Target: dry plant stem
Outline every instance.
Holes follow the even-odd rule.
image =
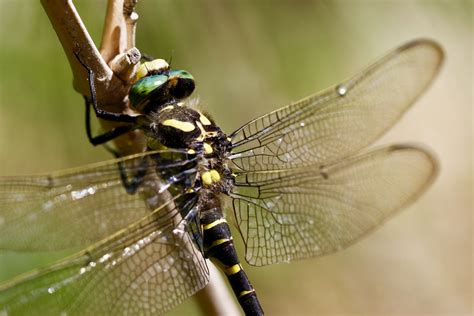
[[[84,95],[90,95],[87,80],[87,73],[85,68],[80,64],[75,55],[76,51],[80,55],[84,62],[95,71],[96,76],[98,79],[98,89],[101,85],[100,82],[110,81],[113,75],[111,70],[100,55],[77,12],[72,1],[40,0],[56,32],[65,52],[72,70],[74,81],[74,88],[80,93]],[[100,95],[101,100],[104,97]]]
[[[127,51],[127,29],[131,28],[130,23],[120,22],[120,20],[126,20],[123,16],[123,1],[109,1],[107,16],[112,21],[106,20],[106,31],[103,37],[107,44],[102,45],[109,51],[116,52],[116,55],[109,55],[113,58],[112,68],[101,55],[92,40],[71,0],[67,1],[51,0],[40,0],[58,36],[70,64],[73,73],[74,89],[83,95],[90,97],[90,91],[87,71],[76,58],[77,53],[81,61],[89,67],[94,73],[96,78],[95,83],[98,104],[103,109],[111,112],[131,114],[135,113],[129,107],[127,95],[130,88],[129,77],[133,75],[134,70],[140,59],[138,50],[133,47],[133,51]],[[145,141],[142,132],[131,132],[117,138],[114,142],[118,150],[123,156],[144,151],[145,147]],[[108,121],[99,120],[104,130],[108,130],[122,124]],[[106,35],[115,33],[122,36]],[[133,10],[133,6],[129,6],[129,10]],[[120,2],[121,6],[113,4]],[[121,42],[126,44],[120,46]]]
[[[139,51],[135,47],[135,32],[138,15],[134,10],[137,0],[109,0],[105,17],[100,54],[113,72],[114,78],[118,78],[123,86],[119,93],[115,90],[111,89],[106,93],[110,95],[116,94],[118,100],[110,100],[98,101],[101,107],[112,112],[118,112],[128,114],[136,114],[130,109],[127,96],[130,86],[130,82],[140,61],[141,55]],[[142,132],[138,131],[131,131],[113,140],[119,153],[123,156],[144,151],[146,148],[146,141]],[[109,130],[123,124],[108,121],[100,120],[104,130]]]
[[[234,299],[230,294],[230,292],[227,288],[225,281],[220,272],[210,260],[207,260],[210,274],[210,283],[205,288],[198,292],[195,296],[200,307],[204,315],[214,315],[237,316],[241,315],[241,312]]]
[[[84,96],[90,96],[90,92],[87,72],[78,60],[75,54],[79,54],[81,59],[94,73],[96,77],[95,83],[99,106],[109,111],[120,113],[133,113],[128,106],[127,94],[130,86],[129,81],[140,58],[140,53],[135,47],[135,32],[138,15],[134,10],[137,0],[109,0],[105,20],[100,53],[90,36],[71,0],[40,0],[62,45],[72,70],[74,89]],[[201,307],[207,314],[228,315],[238,315],[238,309],[220,274],[215,271],[211,273],[210,282],[206,288],[200,291],[197,298]],[[140,152],[144,150],[145,142],[143,135],[139,132],[130,132],[118,138],[115,143],[120,153],[124,155]],[[102,125],[106,131],[115,126],[113,122],[100,120]]]
[[[116,0],[108,2],[106,17],[105,19],[100,52],[105,61],[108,63],[118,55],[127,51],[135,47],[135,35],[136,23],[138,19],[138,14],[133,10],[138,0]]]

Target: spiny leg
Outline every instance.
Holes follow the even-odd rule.
[[[96,93],[95,84],[95,75],[92,69],[85,64],[80,57],[78,52],[75,52],[74,54],[82,66],[87,70],[88,74],[89,88],[90,88],[92,104],[97,117],[106,120],[119,122],[130,123],[134,123],[138,120],[138,116],[131,116],[126,114],[111,112],[98,108]]]
[[[135,174],[133,174],[130,180],[127,176],[126,169],[122,161],[118,162],[119,171],[122,183],[125,189],[128,194],[134,194],[143,182],[143,181],[148,169],[146,158],[142,158],[138,167],[138,169]]]
[[[139,127],[136,125],[125,125],[119,126],[108,131],[102,134],[95,136],[92,135],[91,125],[90,108],[90,103],[88,99],[84,96],[86,111],[85,115],[86,127],[86,132],[89,142],[94,146],[103,144],[121,135],[131,131]],[[110,147],[106,146],[107,150],[114,154],[117,152],[112,152]]]
[[[74,54],[82,66],[87,70],[88,74],[89,87],[91,95],[92,104],[97,117],[105,120],[128,123],[136,123],[136,122],[140,116],[132,116],[125,114],[110,112],[98,108],[95,85],[95,74],[81,59],[78,52],[75,52]],[[85,102],[85,108],[86,134],[91,144],[96,145],[103,144],[123,134],[133,130],[139,128],[138,124],[133,124],[116,127],[109,131],[97,136],[93,136],[91,129],[90,104],[88,97],[84,96]],[[126,170],[122,161],[118,162],[119,171],[123,185],[129,194],[134,194],[143,181],[147,171],[146,164],[146,160],[142,159],[137,173],[129,180],[126,174]],[[117,158],[121,156],[117,151],[109,146],[105,145],[106,149],[110,152]]]
[[[85,64],[80,57],[79,52],[75,52],[74,54],[82,66],[87,70],[88,74],[89,87],[91,95],[92,104],[97,117],[105,120],[118,122],[131,123],[131,125],[121,126],[115,128],[101,135],[96,136],[92,136],[90,118],[90,103],[86,96],[84,96],[86,108],[86,131],[89,141],[94,145],[103,144],[125,133],[137,128],[139,127],[135,124],[140,116],[131,116],[127,114],[117,113],[107,111],[100,109],[97,103],[97,100],[95,84],[95,75],[92,69]]]

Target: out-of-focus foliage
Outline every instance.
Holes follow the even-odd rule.
[[[397,2],[349,1],[247,1],[141,0],[137,8],[140,16],[137,32],[138,48],[147,54],[172,60],[172,66],[190,71],[195,77],[201,104],[226,131],[230,132],[252,118],[340,81],[392,48],[417,37],[430,37],[441,43],[446,50],[447,62],[438,80],[401,122],[381,142],[417,141],[427,144],[438,154],[442,168],[439,179],[422,199],[370,237],[342,253],[322,258],[263,268],[246,268],[267,313],[271,315],[332,314],[404,315],[409,314],[468,314],[471,308],[472,226],[472,131],[472,3],[468,1],[407,1]],[[109,158],[105,150],[88,145],[84,130],[82,98],[72,90],[70,70],[57,38],[38,1],[1,0],[0,9],[0,175],[42,172],[80,165]],[[51,261],[52,255],[0,254],[0,280]],[[75,0],[76,4],[95,40],[99,42],[106,2],[93,0]],[[193,309],[191,301],[175,311],[177,315]]]

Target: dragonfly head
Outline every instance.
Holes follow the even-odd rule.
[[[180,70],[170,69],[168,64],[163,59],[158,59],[153,61],[141,64],[134,79],[134,83],[130,89],[129,96],[130,104],[133,109],[141,113],[146,114],[158,111],[162,107],[168,103],[181,100],[191,95],[195,88],[194,77],[188,72],[184,70]]]

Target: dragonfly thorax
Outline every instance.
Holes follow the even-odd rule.
[[[218,126],[204,115],[196,110],[176,103],[172,103],[162,108],[159,112],[151,114],[149,118],[150,122],[150,127],[149,136],[163,145],[170,148],[175,148],[198,149],[202,147],[203,152],[208,155],[216,152],[213,148],[215,143],[219,143],[222,139],[226,139],[225,135]]]

